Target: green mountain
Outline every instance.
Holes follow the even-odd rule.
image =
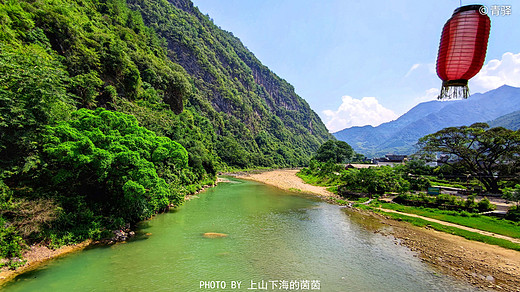
[[[233,35],[220,29],[188,1],[142,0],[80,0],[26,1],[8,0],[0,2],[0,257],[17,257],[24,241],[44,241],[57,245],[105,236],[107,231],[144,219],[157,212],[182,203],[184,195],[214,182],[216,171],[230,167],[282,167],[304,165],[324,141],[332,138],[320,119],[303,99],[296,95],[292,86],[269,70]]]
[[[516,130],[514,131],[520,130],[520,111],[516,111],[509,114],[502,116],[491,121],[487,122],[488,123],[490,127],[503,127],[512,130]]]

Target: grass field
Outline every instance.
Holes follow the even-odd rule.
[[[520,238],[520,226],[516,223],[512,221],[481,215],[464,212],[445,211],[436,209],[416,207],[406,206],[390,203],[375,202],[373,205],[378,205],[383,208],[399,211],[401,212],[414,214],[426,217],[457,224],[481,230],[516,238]]]
[[[515,250],[520,251],[520,245],[507,240],[484,235],[464,230],[454,227],[447,226],[440,224],[432,222],[419,218],[412,217],[401,214],[391,213],[380,211],[383,214],[394,219],[399,219],[420,227],[428,226],[436,230],[460,236],[470,240],[480,241],[485,243],[500,246],[506,248]]]
[[[300,172],[296,173],[296,175],[302,179],[305,183],[317,186],[333,187],[338,185],[340,183],[335,179],[331,179],[323,177],[319,177],[312,175],[307,175]]]

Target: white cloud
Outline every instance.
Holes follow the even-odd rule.
[[[405,77],[407,77],[415,70],[421,66],[421,64],[416,63],[418,64],[413,64],[411,68],[409,70],[405,75]]]
[[[436,65],[433,63],[415,63],[417,64],[413,64],[405,75],[404,78],[408,78],[415,71],[420,71],[415,73],[414,75],[423,74],[436,74]]]
[[[395,119],[398,117],[393,111],[382,106],[375,97],[364,97],[361,99],[355,99],[349,96],[342,96],[342,103],[337,110],[326,110],[322,112],[326,117],[326,125],[330,132],[335,132],[348,127],[369,125],[376,126]]]
[[[516,87],[520,87],[520,53],[514,54],[510,52],[507,52],[502,55],[502,60],[495,59],[491,60],[483,66],[480,72],[470,80],[469,86],[472,93],[479,92],[483,92],[497,88],[505,84]]]
[[[440,90],[437,88],[431,88],[427,90],[426,90],[424,94],[420,97],[415,98],[414,100],[415,104],[416,104],[433,100],[437,100],[438,94],[439,96]]]

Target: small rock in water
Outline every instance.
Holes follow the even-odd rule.
[[[495,280],[493,276],[489,275],[487,277],[486,275],[486,280],[492,282],[496,281]]]
[[[131,231],[126,232],[123,230],[114,230],[113,232],[114,236],[109,240],[111,241],[118,242],[122,242],[128,240],[130,236],[131,237],[135,235],[135,232]]]
[[[208,238],[219,238],[226,237],[229,235],[222,233],[216,233],[212,232],[208,232],[203,234],[203,237]]]

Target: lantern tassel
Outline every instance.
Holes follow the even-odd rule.
[[[444,99],[466,99],[469,97],[470,93],[469,88],[466,80],[465,84],[448,84],[451,82],[444,82],[442,88],[441,86],[441,91],[437,99],[441,100]]]

